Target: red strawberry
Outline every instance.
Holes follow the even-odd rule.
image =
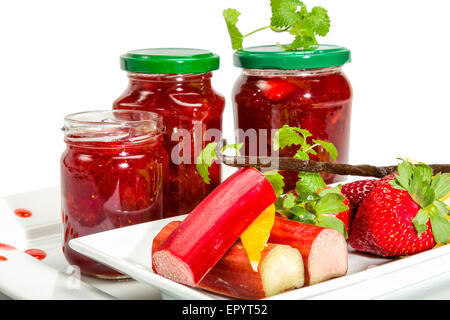
[[[390,182],[393,178],[389,179],[384,179],[380,181],[366,197],[362,202],[357,212],[352,224],[352,229],[349,238],[349,244],[355,249],[359,251],[373,253],[378,255],[387,256],[407,255],[417,253],[434,247],[436,244],[431,228],[429,219],[426,224],[428,228],[419,236],[412,221],[416,216],[421,207],[411,198],[407,191],[399,189],[393,187]]]
[[[291,94],[297,87],[293,84],[283,79],[279,78],[275,78],[268,80],[262,80],[258,81],[258,87],[262,90],[265,97],[270,100],[275,101],[281,100],[285,98]]]
[[[347,198],[350,204],[351,216],[352,217],[355,215],[362,201],[367,195],[380,181],[376,179],[367,179],[365,180],[360,180],[348,183],[343,185],[341,191],[343,195]]]

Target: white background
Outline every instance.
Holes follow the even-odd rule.
[[[59,184],[59,157],[64,148],[63,136],[61,131],[63,116],[69,113],[93,109],[110,109],[113,101],[127,86],[127,76],[119,67],[119,56],[129,50],[150,47],[194,47],[212,50],[222,57],[220,70],[214,73],[214,87],[228,98],[224,120],[225,135],[232,138],[233,126],[230,98],[231,87],[240,72],[231,62],[232,50],[221,13],[224,8],[233,7],[242,12],[239,26],[244,34],[269,23],[269,0],[182,0],[160,1],[142,0],[110,1],[49,1],[17,0],[0,2],[0,196],[24,192]],[[351,142],[351,163],[389,164],[396,163],[396,157],[409,157],[430,163],[449,162],[447,125],[450,105],[450,17],[450,2],[445,0],[412,1],[304,0],[308,6],[322,5],[328,9],[332,20],[332,28],[327,38],[319,38],[320,42],[342,45],[352,49],[353,62],[343,68],[353,84],[354,96]],[[288,42],[291,36],[281,36],[268,30],[245,40],[244,46]]]

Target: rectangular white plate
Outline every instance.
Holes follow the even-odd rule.
[[[15,251],[0,251],[0,255],[5,256],[9,259],[0,263],[0,300],[9,298],[18,299],[111,299],[160,299],[160,292],[155,288],[132,280],[128,281],[110,281],[97,279],[90,277],[78,276],[66,261],[62,252],[61,221],[59,187],[56,187],[0,198],[0,243],[7,243],[19,249]],[[32,248],[45,250],[47,256],[44,260],[40,261],[22,253],[23,251]],[[28,218],[17,217],[13,211],[18,208],[26,208],[32,212],[32,216]]]
[[[433,283],[443,283],[450,281],[450,246],[444,246],[405,258],[394,260],[356,253],[350,250],[349,257],[349,268],[347,276],[327,281],[319,284],[290,291],[272,297],[269,299],[368,299],[425,298],[417,295],[426,293],[431,288],[426,284]],[[213,294],[200,289],[191,288],[177,283],[162,277],[154,273],[151,268],[151,248],[153,239],[163,226],[173,220],[181,220],[185,216],[145,223],[100,233],[72,240],[70,246],[81,253],[112,267],[123,273],[127,274],[138,281],[157,287],[161,290],[163,298],[172,299],[227,299],[227,297]]]

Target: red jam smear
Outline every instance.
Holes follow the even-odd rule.
[[[222,114],[224,109],[225,99],[211,87],[211,73],[199,73],[201,74],[174,75],[129,74],[130,82],[129,86],[126,90],[114,103],[114,109],[126,109],[151,111],[162,115],[166,131],[164,144],[170,156],[173,148],[180,142],[171,140],[172,134],[184,128],[191,134],[191,164],[176,164],[170,161],[168,175],[164,176],[164,183],[167,187],[164,196],[164,218],[188,213],[216,187],[221,183],[221,174],[220,165],[213,163],[210,169],[211,184],[206,184],[198,173],[194,161],[202,149],[214,139],[203,140],[202,136],[206,130],[213,129],[222,130]],[[200,133],[194,129],[194,121],[198,121],[201,125]],[[201,141],[201,146],[196,149],[193,141]]]
[[[25,251],[24,252],[35,258],[39,260],[42,260],[46,258],[47,256],[46,252],[40,249],[29,249]]]
[[[1,243],[0,244],[0,250],[11,251],[11,250],[15,250],[17,249],[13,246],[7,244]]]
[[[5,257],[3,256],[2,256],[0,256],[0,262],[5,261],[9,260]]]
[[[76,252],[68,246],[68,242],[72,239],[91,234],[122,227],[150,221],[162,218],[163,193],[162,188],[162,177],[168,161],[167,154],[162,145],[162,134],[149,142],[130,145],[130,144],[95,142],[87,144],[70,142],[62,156],[61,163],[62,218],[63,226],[64,255],[70,264],[79,266],[82,272],[86,274],[108,278],[122,277],[120,273],[105,266]]]
[[[30,210],[22,208],[19,208],[14,210],[15,215],[21,218],[28,218],[32,216],[32,212]]]
[[[338,68],[329,72],[320,72],[306,77],[296,76],[275,77],[247,74],[243,73],[236,83],[233,91],[234,101],[234,109],[237,127],[244,130],[253,129],[268,129],[267,146],[269,156],[272,144],[270,135],[271,129],[278,129],[284,125],[307,129],[312,133],[313,138],[333,142],[340,154],[336,162],[344,163],[348,161],[350,129],[352,92],[350,84],[346,77]],[[281,172],[285,178],[285,190],[295,189],[295,183],[298,179],[296,172]],[[294,156],[298,147],[286,147],[280,151],[280,157],[290,157]],[[322,151],[316,156],[311,156],[311,160],[322,161],[331,161],[327,153]],[[327,184],[340,180],[333,174],[322,174]],[[251,153],[246,143],[244,151],[246,155],[257,155]]]

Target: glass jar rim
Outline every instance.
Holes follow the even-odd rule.
[[[155,138],[164,132],[164,128],[162,116],[156,113],[142,110],[94,110],[92,111],[86,111],[69,114],[64,117],[64,125],[62,129],[64,132],[66,142],[109,142],[132,143],[140,143]]]

